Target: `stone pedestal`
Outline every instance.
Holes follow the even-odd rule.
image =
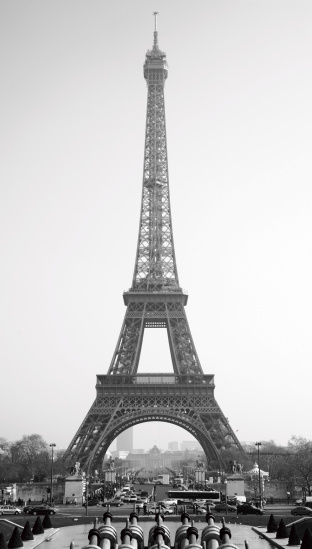
[[[65,482],[65,491],[63,503],[76,503],[82,506],[83,500],[83,477],[79,474],[74,474],[66,477]]]
[[[226,496],[231,497],[229,498],[236,496],[244,496],[245,494],[244,478],[242,475],[233,473],[235,474],[230,475],[227,477],[226,490]]]

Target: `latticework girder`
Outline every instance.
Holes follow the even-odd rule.
[[[188,324],[183,303],[180,302],[179,296],[175,296],[176,300],[170,303],[164,302],[159,295],[159,301],[149,302],[142,302],[139,295],[138,301],[130,302],[127,309],[119,338],[108,373],[115,375],[127,375],[137,373],[144,332],[145,328],[166,328],[167,330],[169,344],[174,372],[180,374],[202,374],[203,372],[196,351]]]
[[[223,414],[213,395],[213,376],[172,376],[163,374],[159,376],[153,375],[142,375],[120,378],[121,383],[115,382],[115,376],[98,376],[97,397],[71,444],[69,450],[72,458],[76,459],[86,467],[92,462],[100,464],[111,442],[124,430],[139,423],[151,421],[162,421],[182,427],[194,436],[202,445],[211,466],[220,467],[222,464],[220,458],[220,451],[232,445],[240,447],[239,443],[227,420]]]
[[[166,134],[164,91],[164,84],[167,77],[167,65],[164,54],[155,43],[153,49],[147,53],[144,72],[148,88],[145,143],[142,199],[140,223],[137,251],[132,288],[132,291],[155,291],[175,289],[179,289],[179,284],[174,249],[170,205]]]
[[[89,470],[91,463],[98,467],[107,449],[116,436],[124,430],[138,423],[149,421],[164,421],[178,425],[191,433],[201,444],[211,466],[221,467],[220,450],[231,446],[242,449],[228,422],[214,398],[213,376],[204,375],[197,354],[185,312],[187,294],[180,288],[174,249],[170,204],[164,94],[164,86],[168,73],[166,56],[158,47],[157,32],[155,28],[153,49],[147,52],[144,71],[148,89],[142,197],[138,242],[132,286],[124,295],[124,301],[127,308],[120,334],[107,376],[98,376],[97,397],[66,453],[66,459],[73,461],[78,461]],[[170,376],[159,374],[137,375],[144,332],[146,328],[166,328],[174,373]]]

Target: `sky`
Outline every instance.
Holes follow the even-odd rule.
[[[312,196],[312,63],[311,2],[302,0],[152,0],[26,0],[2,0],[0,7],[0,141],[0,341],[1,385],[0,414],[2,421],[0,436],[12,441],[34,432],[66,449],[95,399],[96,375],[107,373],[125,313],[122,292],[131,286],[140,213],[147,89],[143,76],[144,56],[153,43],[153,11],[158,11],[159,47],[167,53],[169,73],[165,88],[169,175],[174,237],[180,284],[190,293],[186,312],[203,372],[215,375],[215,398],[241,441],[273,440],[283,445],[294,435],[312,439],[309,406],[311,392],[312,326],[312,223],[311,218]],[[138,373],[173,371],[165,332],[146,329]],[[134,432],[135,448],[166,447],[170,440],[190,440],[189,433],[164,423],[139,425]]]

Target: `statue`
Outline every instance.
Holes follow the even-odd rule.
[[[242,464],[238,463],[237,466],[237,472],[240,474],[242,474],[242,468],[243,470]]]
[[[114,460],[111,455],[108,462],[107,461],[107,466],[109,470],[112,470],[114,467]]]
[[[76,462],[74,466],[72,467],[71,467],[70,471],[70,475],[78,475],[80,472],[80,462]]]

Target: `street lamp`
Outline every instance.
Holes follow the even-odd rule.
[[[260,508],[262,508],[262,499],[261,482],[260,464],[260,450],[261,442],[256,442],[255,445],[257,446],[258,452],[258,468],[259,492]]]
[[[50,493],[50,504],[52,507],[53,493],[53,450],[56,445],[55,443],[52,443],[48,446],[50,446],[52,451],[51,464],[51,476]]]

